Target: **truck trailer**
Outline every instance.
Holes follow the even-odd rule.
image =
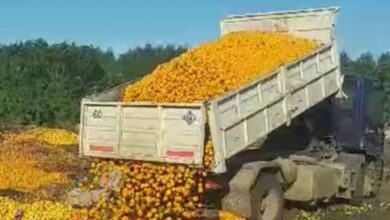
[[[81,104],[80,139],[80,152],[81,156],[192,165],[200,168],[203,163],[206,123],[208,124],[214,149],[214,162],[206,183],[208,207],[229,211],[245,218],[260,220],[281,220],[285,200],[313,204],[339,198],[344,198],[356,204],[361,203],[364,196],[374,195],[380,185],[383,169],[382,159],[384,140],[383,105],[383,93],[380,83],[375,79],[357,75],[343,75],[340,71],[340,64],[335,35],[336,17],[339,7],[321,8],[229,16],[220,23],[221,34],[246,31],[281,32],[316,41],[321,47],[294,62],[282,66],[266,75],[220,97],[200,103],[176,103],[120,102],[121,92],[130,82],[96,95],[84,98]]]

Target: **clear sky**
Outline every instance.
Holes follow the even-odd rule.
[[[16,0],[10,1],[0,0],[0,43],[5,43],[42,37],[50,42],[73,41],[79,44],[91,44],[105,48],[111,47],[117,53],[125,52],[128,48],[150,43],[154,44],[165,43],[181,44],[193,46],[208,40],[216,39],[219,35],[219,20],[230,14],[251,13],[276,10],[284,10],[324,6],[340,6],[341,10],[339,14],[337,26],[337,34],[340,49],[344,49],[354,56],[369,50],[375,54],[390,50],[390,0],[345,0],[341,1],[331,0],[239,0],[142,0],[77,0]]]

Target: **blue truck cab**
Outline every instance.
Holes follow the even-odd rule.
[[[364,153],[369,156],[379,157],[383,152],[384,136],[384,93],[380,82],[374,78],[361,75],[346,75],[344,79],[343,88],[344,95],[334,99],[333,112],[333,130],[335,139],[339,147],[346,151],[359,152]]]

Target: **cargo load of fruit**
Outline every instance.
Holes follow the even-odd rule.
[[[152,98],[136,100],[137,97],[142,97],[154,88],[153,73],[141,80],[151,82],[140,86],[140,81],[126,83],[103,93],[84,98],[81,105],[80,140],[80,153],[85,156],[169,163],[188,164],[201,167],[206,165],[212,172],[221,173],[226,172],[226,159],[254,145],[281,126],[288,126],[292,120],[325,99],[337,93],[342,85],[334,28],[338,7],[277,12],[232,16],[225,19],[220,24],[222,37],[219,42],[205,46],[203,51],[190,51],[178,58],[184,60],[193,54],[200,53],[204,56],[210,56],[207,46],[218,54],[217,45],[225,44],[225,47],[234,48],[238,43],[226,46],[226,41],[241,42],[234,33],[248,33],[244,41],[250,45],[252,38],[266,39],[270,36],[277,41],[274,45],[280,44],[279,50],[294,50],[295,40],[289,43],[281,41],[286,35],[309,42],[315,42],[316,47],[294,60],[280,60],[280,65],[264,73],[251,76],[250,80],[227,91],[228,86],[212,95],[208,88],[219,86],[203,87],[199,84],[199,92],[196,85],[202,78],[181,79],[193,85],[182,94],[199,95],[207,99],[196,101],[191,98],[177,99],[174,85],[169,85],[169,77],[165,77],[162,83],[167,83],[167,89],[156,88],[161,94],[173,91],[172,96],[163,97],[158,93],[149,94]],[[251,69],[260,70],[252,62],[250,67],[245,66],[246,60],[235,62],[243,67],[237,67],[233,70]],[[278,56],[278,52],[260,51],[264,54]],[[178,66],[181,61],[172,61],[170,68]],[[157,67],[155,71],[162,72],[165,67]],[[222,55],[211,55],[218,61]],[[173,102],[158,102],[162,100],[176,100]],[[265,43],[259,43],[259,48],[263,48]],[[230,81],[220,81],[221,85]],[[258,33],[264,33],[261,37]],[[180,79],[174,80],[180,83]]]

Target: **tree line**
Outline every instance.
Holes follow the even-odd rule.
[[[379,80],[383,87],[385,96],[384,110],[386,123],[390,123],[390,52],[384,52],[375,58],[372,53],[368,52],[362,54],[355,59],[351,59],[345,51],[340,53],[340,58],[341,70],[342,74],[351,74],[364,75],[369,77],[373,77]]]
[[[104,51],[97,47],[83,45],[79,46],[73,43],[66,43],[50,44],[41,39],[15,43],[7,45],[0,45],[0,124],[23,124],[67,127],[79,122],[80,99],[86,96],[106,89],[127,81],[137,78],[150,72],[159,64],[167,61],[186,51],[186,47],[177,47],[172,45],[158,46],[147,45],[131,49],[116,58],[111,50]]]
[[[103,50],[98,47],[63,42],[51,44],[42,39],[0,45],[0,124],[22,124],[66,127],[76,125],[79,121],[80,100],[84,97],[140,77],[151,72],[158,64],[168,61],[186,51],[187,47],[170,45],[158,46],[147,45],[131,49],[116,57],[112,50]],[[346,52],[341,52],[340,57],[343,74],[373,74],[378,76],[385,88],[386,94],[386,117],[390,120],[390,53],[384,53],[377,57],[369,53],[365,53],[355,59],[351,59]]]

